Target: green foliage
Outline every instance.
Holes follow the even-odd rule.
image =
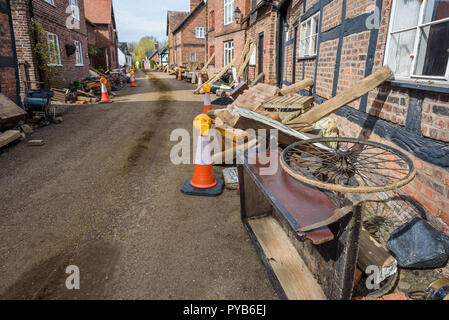
[[[143,37],[135,46],[132,51],[132,56],[133,62],[142,61],[145,57],[147,53],[153,51],[155,48],[155,43],[158,41],[153,37]]]
[[[153,69],[154,67],[155,65],[156,67],[156,62],[154,60],[150,60],[150,68]]]
[[[59,85],[65,82],[64,78],[62,77],[60,68],[57,66],[53,66],[49,65],[50,61],[50,47],[47,41],[47,34],[45,30],[41,24],[37,21],[33,21],[31,25],[31,31],[36,41],[33,46],[33,50],[37,57],[38,63],[38,67],[42,78],[42,82],[44,82],[44,89],[48,89],[55,85]]]

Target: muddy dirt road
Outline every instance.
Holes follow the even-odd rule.
[[[122,91],[113,104],[72,107],[64,117],[64,123],[39,129],[32,135],[32,139],[45,139],[45,146],[32,148],[23,143],[14,146],[0,156],[0,299],[269,299],[276,298],[265,271],[239,219],[239,201],[235,192],[227,191],[218,198],[199,198],[182,195],[179,190],[184,181],[192,174],[193,165],[174,166],[169,160],[170,148],[177,142],[170,142],[169,135],[174,128],[184,128],[191,131],[193,117],[202,111],[202,98],[191,94],[191,85],[160,73],[152,73],[149,78],[142,73],[137,73],[137,88],[128,88]],[[81,290],[70,291],[65,288],[66,267],[73,264],[81,269]],[[221,170],[216,168],[216,175],[221,176]]]

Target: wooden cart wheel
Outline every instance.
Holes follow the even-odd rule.
[[[400,151],[389,146],[374,142],[351,138],[330,137],[305,140],[290,145],[284,150],[281,156],[281,166],[288,174],[300,181],[319,188],[345,193],[369,193],[382,192],[399,188],[409,183],[416,176],[416,170],[411,159]]]

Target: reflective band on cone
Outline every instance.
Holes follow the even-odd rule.
[[[211,110],[212,110],[210,94],[206,92],[205,94],[204,103],[203,112],[204,114]]]
[[[111,102],[110,98],[109,97],[107,88],[105,84],[101,83],[101,101],[99,101],[103,103],[107,102]]]
[[[132,74],[131,73],[131,78],[130,83],[131,81],[131,87],[136,87],[135,78],[136,77]]]
[[[195,167],[193,177],[190,183],[193,187],[204,189],[214,187],[217,183],[213,173],[211,154],[208,136],[199,136],[195,160]]]

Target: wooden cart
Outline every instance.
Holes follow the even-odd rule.
[[[332,193],[326,193],[296,180],[285,172],[279,164],[279,151],[272,151],[270,165],[278,166],[274,174],[264,175],[263,170],[267,168],[265,159],[260,156],[270,156],[270,151],[259,153],[249,151],[243,155],[242,164],[238,164],[241,206],[241,218],[259,255],[267,270],[271,281],[280,298],[298,300],[351,299],[357,260],[361,227],[361,210],[359,206],[354,207],[351,213],[332,225],[305,233],[297,231],[302,227],[330,218],[336,208],[349,205],[348,200],[340,199]]]

